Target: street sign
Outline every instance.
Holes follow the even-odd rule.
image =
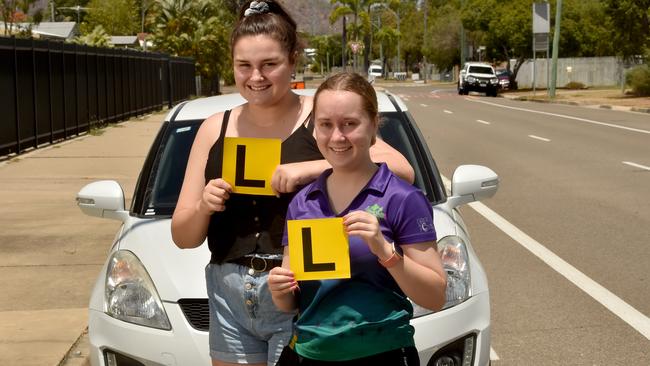
[[[550,33],[550,5],[547,1],[542,3],[533,3],[533,33]]]

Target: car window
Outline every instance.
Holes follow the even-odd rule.
[[[379,137],[401,153],[409,162],[414,169],[415,173],[415,180],[414,185],[418,187],[428,196],[427,182],[424,178],[424,173],[422,166],[422,159],[418,159],[418,153],[407,130],[404,123],[401,119],[401,112],[383,113],[378,133]]]
[[[165,132],[160,140],[157,148],[152,149],[151,154],[156,154],[149,172],[143,170],[142,174],[149,177],[138,182],[138,186],[145,183],[147,187],[136,187],[136,194],[144,197],[134,197],[134,202],[142,202],[132,207],[133,214],[144,216],[172,216],[181,188],[188,159],[193,141],[202,121],[188,121],[183,123],[175,122],[171,124],[167,123]],[[427,167],[426,158],[420,149],[426,149],[416,142],[418,138],[408,127],[408,119],[403,112],[382,113],[382,122],[378,133],[381,138],[403,154],[414,168],[415,174],[415,183],[432,202],[440,200],[432,187],[434,183],[428,179],[430,167]]]
[[[494,73],[490,67],[482,66],[470,66],[469,68],[469,72],[472,73],[492,74]]]

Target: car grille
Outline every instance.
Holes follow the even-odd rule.
[[[187,320],[193,328],[202,331],[208,331],[209,327],[209,310],[208,299],[180,299],[178,302]]]

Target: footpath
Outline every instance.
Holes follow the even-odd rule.
[[[165,115],[165,111],[113,125],[78,138],[35,150],[0,163],[0,275],[0,365],[43,366],[78,366],[88,364],[88,350],[86,332],[88,303],[92,287],[100,271],[120,222],[86,216],[76,207],[75,194],[85,185],[95,180],[110,179],[116,180],[123,186],[128,206],[143,161]]]
[[[0,315],[0,365],[43,366],[88,366],[87,308],[91,290],[103,264],[119,222],[85,216],[77,207],[75,201],[76,194],[84,185],[96,180],[109,179],[117,180],[124,189],[128,208],[142,163],[166,113],[162,112],[120,123],[74,139],[32,151],[8,160],[0,160],[0,238]],[[635,99],[635,105],[597,104],[599,98],[586,99],[560,91],[557,102],[592,106],[633,111],[637,108],[650,108],[650,98]],[[539,90],[537,95],[527,92],[502,93],[505,98],[529,100],[544,95]],[[406,86],[405,83],[394,83],[383,87]]]

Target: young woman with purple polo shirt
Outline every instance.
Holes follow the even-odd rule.
[[[430,204],[419,190],[396,176],[383,164],[373,163],[368,150],[375,143],[379,120],[376,94],[371,85],[359,74],[343,73],[327,79],[317,90],[314,101],[315,132],[318,148],[332,167],[321,174],[317,180],[302,189],[290,202],[287,220],[341,217],[349,239],[351,279],[296,281],[289,267],[289,252],[285,227],[283,266],[271,269],[268,281],[274,303],[279,309],[289,312],[298,311],[292,342],[284,350],[277,365],[372,365],[376,364],[399,365],[420,365],[413,338],[414,328],[408,323],[414,311],[407,297],[425,308],[439,310],[445,302],[446,276],[436,249],[436,237]]]

